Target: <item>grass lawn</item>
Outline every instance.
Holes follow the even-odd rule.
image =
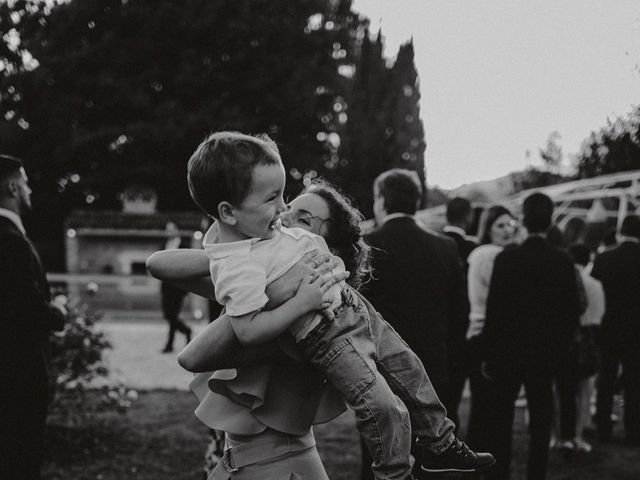
[[[131,409],[124,415],[113,413],[100,415],[88,425],[74,428],[62,428],[52,419],[48,434],[48,453],[43,470],[45,480],[126,480],[130,479],[151,480],[200,480],[203,453],[207,438],[207,429],[194,417],[195,399],[190,392],[171,390],[152,390],[143,393]],[[640,480],[640,448],[630,448],[619,443],[601,444],[595,441],[592,454],[567,457],[556,451],[552,452],[548,480]],[[358,437],[354,427],[352,415],[348,412],[332,422],[315,428],[320,452],[331,480],[346,480],[357,479],[360,466]],[[520,408],[515,431],[515,454],[512,480],[524,479],[524,466],[526,459],[526,434],[522,412]]]

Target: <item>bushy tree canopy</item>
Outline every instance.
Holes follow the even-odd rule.
[[[382,36],[369,40],[368,21],[351,10],[351,0],[172,0],[83,0],[63,1],[14,0],[0,5],[0,23],[4,41],[0,50],[0,140],[3,150],[24,158],[36,193],[38,228],[50,232],[73,207],[118,208],[118,194],[130,184],[147,184],[158,192],[160,209],[195,209],[186,186],[186,161],[199,142],[212,130],[229,129],[252,133],[267,132],[279,143],[288,175],[289,194],[319,175],[334,181],[369,214],[372,177],[391,167],[401,165],[423,173],[424,138],[417,103],[420,96],[411,43],[402,48],[393,67],[382,55]]]
[[[605,174],[640,169],[640,107],[635,107],[628,115],[608,122],[606,126],[597,132],[593,132],[583,143],[577,158],[578,178],[588,178]]]

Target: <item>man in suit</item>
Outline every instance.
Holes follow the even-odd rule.
[[[447,225],[443,229],[443,233],[454,240],[458,248],[458,252],[464,263],[465,273],[468,269],[467,259],[469,255],[478,245],[477,239],[466,234],[471,225],[473,218],[473,212],[471,203],[467,199],[460,197],[455,197],[447,203],[446,210]]]
[[[409,170],[393,169],[381,174],[374,182],[374,213],[379,227],[365,237],[373,251],[373,278],[365,285],[363,292],[377,310],[397,331],[423,363],[438,396],[442,399],[447,398],[450,368],[451,333],[460,331],[460,324],[466,323],[465,310],[466,301],[461,263],[454,242],[447,237],[430,233],[418,226],[413,217],[418,205],[422,188],[418,176]]]
[[[484,358],[483,371],[492,382],[490,386],[494,401],[491,417],[489,437],[495,444],[490,446],[496,457],[496,467],[485,477],[498,480],[508,480],[510,469],[514,405],[522,384],[525,388],[530,420],[529,428],[530,439],[527,480],[542,480],[546,477],[553,409],[552,380],[562,362],[566,360],[572,338],[579,324],[580,306],[574,264],[568,254],[551,246],[545,238],[545,232],[550,228],[553,211],[553,201],[543,193],[533,193],[523,201],[523,222],[529,234],[522,245],[502,251],[496,258],[488,294],[484,335]]]
[[[7,155],[0,155],[0,330],[0,384],[2,388],[0,415],[0,478],[26,480],[39,479],[44,446],[44,434],[47,409],[47,361],[48,339],[50,331],[63,329],[64,320],[64,306],[50,303],[49,286],[37,252],[26,236],[21,216],[31,209],[30,191],[28,180],[20,160]]]
[[[618,246],[600,254],[595,259],[591,276],[601,281],[605,294],[606,310],[602,321],[600,341],[602,360],[598,380],[596,423],[600,437],[605,440],[610,439],[612,432],[612,423],[611,419],[613,394],[620,364],[623,368],[622,384],[624,392],[624,427],[626,443],[640,447],[640,216],[630,215],[623,220],[618,236]]]
[[[479,245],[475,238],[466,235],[472,222],[473,216],[472,204],[467,199],[460,197],[455,197],[447,203],[446,212],[447,223],[442,232],[456,243],[459,256],[463,263],[465,299],[468,299],[467,288],[468,258],[470,253]],[[464,388],[468,374],[468,368],[465,363],[465,353],[462,349],[451,349],[449,358],[450,372],[448,395],[444,400],[449,416],[459,428],[460,426],[458,412]],[[466,300],[465,322],[460,322],[460,331],[451,333],[452,345],[464,346],[467,332],[469,311],[468,302]]]

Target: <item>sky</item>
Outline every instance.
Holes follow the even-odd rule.
[[[634,106],[640,104],[640,1],[636,0],[483,0],[354,0],[352,9],[370,18],[373,32],[381,28],[385,43],[385,56],[395,57],[399,46],[412,38],[422,97],[420,106],[427,146],[425,157],[428,184],[448,189],[472,182],[492,179],[527,167],[540,165],[539,149],[544,148],[551,133],[557,130],[565,157],[564,166],[570,169],[573,156],[590,133],[604,127],[609,119],[628,114]]]

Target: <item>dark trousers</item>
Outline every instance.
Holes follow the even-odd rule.
[[[510,468],[512,453],[512,443],[513,425],[515,410],[515,401],[522,385],[524,385],[529,413],[529,432],[530,436],[529,451],[527,466],[527,480],[544,480],[546,475],[549,453],[549,444],[553,412],[552,374],[530,366],[515,371],[494,373],[494,379],[491,383],[491,394],[493,398],[493,406],[490,421],[491,427],[489,432],[490,444],[487,449],[496,456],[496,466],[485,474],[485,479],[496,480],[508,480],[510,476]]]
[[[461,429],[459,413],[459,409],[464,389],[469,373],[469,367],[464,362],[460,361],[451,367],[449,374],[449,380],[445,397],[443,402],[446,408],[448,417],[453,421],[456,426],[456,433],[459,433]]]
[[[612,426],[611,415],[613,407],[613,397],[618,374],[619,366],[622,365],[623,372],[622,379],[622,385],[624,397],[624,429],[627,440],[636,443],[640,443],[640,354],[636,352],[625,354],[621,354],[610,349],[602,350],[601,367],[598,375],[597,386],[597,401],[596,424],[600,435],[606,438],[612,434]]]
[[[30,371],[26,370],[21,384],[4,385],[2,412],[0,412],[0,479],[40,480],[40,470],[44,454],[44,440],[48,400],[46,376],[40,372],[36,375],[30,375]]]
[[[491,445],[490,430],[491,432],[491,413],[494,408],[492,393],[492,382],[482,375],[480,367],[480,362],[476,361],[470,368],[469,374],[470,390],[471,395],[470,400],[470,411],[467,432],[465,440],[475,451],[487,451]]]
[[[575,370],[565,365],[560,370],[555,378],[555,386],[558,399],[558,405],[559,409],[558,413],[559,435],[561,440],[571,440],[575,438],[576,434],[577,410],[577,391],[578,379]]]
[[[182,290],[165,283],[161,284],[161,305],[164,318],[169,322],[169,332],[165,349],[172,349],[176,331],[178,331],[185,335],[188,339],[190,338],[191,330],[179,317],[183,302],[186,292]]]

